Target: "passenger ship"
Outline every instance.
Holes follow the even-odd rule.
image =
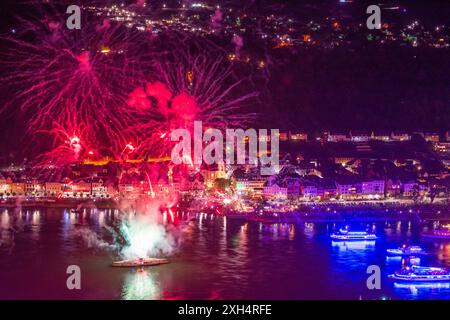
[[[334,240],[351,241],[376,240],[378,237],[374,234],[372,234],[365,231],[350,231],[346,229],[342,228],[338,231],[339,232],[334,233],[329,237]]]
[[[388,255],[393,256],[413,256],[424,255],[428,254],[424,251],[424,249],[419,246],[408,246],[404,245],[404,246],[394,249],[387,249],[386,251]]]
[[[412,282],[450,282],[450,271],[444,268],[434,267],[430,267],[410,266],[397,271],[393,274],[388,275],[389,279],[397,281]]]

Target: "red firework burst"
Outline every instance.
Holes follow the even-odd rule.
[[[53,128],[48,132],[36,132],[39,133],[49,134],[53,137],[52,149],[49,151],[41,154],[37,159],[38,167],[48,168],[52,167],[57,168],[64,168],[69,164],[81,161],[87,158],[93,158],[98,156],[98,150],[93,141],[89,139],[89,134],[87,129],[77,125],[66,123],[66,127],[62,127],[56,123],[54,123]]]
[[[21,28],[14,34],[4,38],[6,51],[0,54],[3,65],[7,71],[2,79],[3,84],[8,87],[11,94],[3,108],[17,108],[29,117],[28,131],[46,130],[51,131],[55,122],[63,128],[69,123],[76,123],[87,131],[91,138],[100,141],[113,148],[127,140],[123,134],[127,117],[126,100],[129,90],[138,84],[146,68],[147,58],[142,47],[145,43],[138,45],[142,33],[130,30],[125,27],[100,18],[83,22],[81,30],[70,30],[65,27],[65,16],[56,14],[41,19],[21,20]]]
[[[243,126],[254,114],[242,112],[256,94],[247,91],[246,78],[236,76],[233,67],[226,58],[226,54],[206,40],[196,40],[179,36],[149,37],[147,31],[140,31],[115,21],[110,21],[103,16],[85,15],[81,30],[70,30],[65,27],[65,14],[53,9],[46,12],[45,18],[21,20],[21,27],[15,34],[4,37],[6,51],[0,52],[0,60],[6,72],[0,79],[10,94],[2,110],[19,110],[28,118],[28,132],[34,137],[36,132],[45,132],[52,135],[54,142],[53,149],[39,156],[40,163],[58,166],[112,153],[116,159],[125,160],[171,154],[170,131],[176,128],[191,128],[194,120],[202,120],[205,126],[218,128]]]
[[[245,110],[257,94],[253,91],[242,92],[247,89],[244,83],[248,80],[244,77],[239,78],[235,75],[233,67],[228,61],[222,52],[197,48],[195,54],[185,47],[177,50],[161,59],[154,67],[145,86],[134,88],[130,93],[127,102],[136,121],[129,128],[134,136],[142,137],[138,153],[139,157],[169,155],[172,145],[170,141],[170,131],[179,128],[191,129],[195,120],[202,121],[204,126],[219,128],[244,126],[254,120],[255,114]]]

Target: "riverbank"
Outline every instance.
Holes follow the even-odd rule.
[[[248,214],[248,220],[255,221],[274,223],[295,222],[340,222],[353,221],[357,222],[380,221],[409,221],[418,222],[450,220],[450,209],[448,205],[443,203],[430,204],[398,203],[367,203],[353,203],[345,203],[333,204],[327,203],[302,205],[295,211],[285,213],[265,211],[262,215],[255,212]],[[229,215],[229,217],[243,217],[239,213],[235,215]]]

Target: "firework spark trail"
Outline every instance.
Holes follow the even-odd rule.
[[[84,156],[95,156],[97,149],[89,139],[88,131],[81,127],[76,126],[72,126],[68,123],[66,123],[67,127],[64,128],[55,123],[49,132],[45,131],[43,133],[49,133],[53,138],[52,148],[50,151],[40,154],[37,158],[37,167],[42,167],[53,166],[58,168],[62,168],[71,163],[77,162]]]
[[[3,108],[17,108],[31,117],[27,128],[31,132],[44,129],[50,131],[54,122],[64,127],[67,122],[76,123],[86,128],[91,136],[98,140],[102,139],[110,142],[113,148],[127,139],[123,134],[127,117],[127,112],[125,100],[130,89],[138,84],[146,68],[143,64],[148,60],[143,50],[138,46],[140,34],[136,31],[128,31],[124,26],[101,23],[102,28],[98,28],[99,23],[84,23],[82,30],[68,30],[61,21],[61,16],[54,20],[47,18],[43,20],[22,21],[23,28],[14,35],[2,38],[9,50],[1,53],[2,64],[7,70],[2,80],[13,96]]]
[[[234,73],[233,66],[229,64],[224,55],[200,49],[198,53],[194,54],[187,49],[183,50],[178,49],[155,65],[149,81],[144,88],[136,88],[130,93],[128,101],[130,107],[134,113],[134,118],[139,120],[130,128],[136,136],[145,136],[140,143],[139,157],[153,155],[160,156],[170,154],[171,146],[169,132],[174,129],[181,128],[191,129],[195,120],[203,121],[204,127],[216,127],[220,128],[244,126],[255,119],[256,114],[244,110],[257,95],[254,91],[242,93],[242,88],[247,80],[246,78],[237,79]]]

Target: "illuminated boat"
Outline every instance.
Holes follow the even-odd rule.
[[[437,239],[450,239],[450,225],[445,225],[440,228],[434,230],[430,232],[425,232],[421,233],[422,236],[426,238]]]
[[[341,228],[339,231],[330,235],[330,238],[334,240],[351,241],[376,240],[378,237],[374,234],[372,234],[365,231],[350,231],[346,229]]]
[[[434,267],[430,267],[410,266],[397,271],[393,274],[388,275],[389,279],[397,281],[410,282],[450,282],[450,271],[444,268]]]
[[[394,249],[387,249],[386,251],[388,255],[393,256],[412,256],[423,255],[427,254],[424,250],[424,249],[419,246],[409,246],[403,245],[405,246]]]
[[[159,258],[137,258],[139,259],[134,259],[118,261],[114,261],[112,264],[113,267],[134,267],[153,266],[170,263],[167,259]]]

